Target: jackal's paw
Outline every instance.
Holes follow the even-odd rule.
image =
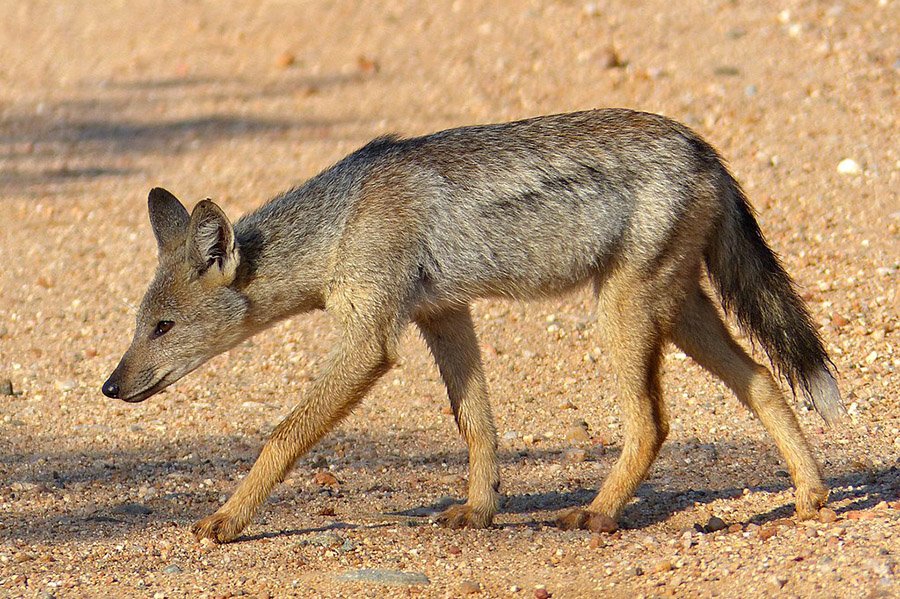
[[[563,530],[568,530],[583,529],[598,533],[611,533],[617,530],[618,526],[615,520],[604,514],[592,512],[581,508],[573,508],[564,511],[557,517],[556,522],[557,526]]]
[[[453,529],[472,528],[485,528],[490,527],[494,514],[478,510],[467,504],[461,504],[452,506],[446,510],[438,514],[435,520],[438,524],[444,527]]]
[[[198,541],[205,539],[209,539],[217,543],[226,543],[237,537],[247,524],[226,513],[221,512],[217,512],[197,522],[193,525],[191,530]]]
[[[807,520],[817,518],[819,508],[823,507],[828,499],[829,490],[823,487],[811,487],[809,488],[798,488],[795,493],[795,509],[796,515],[799,520]]]

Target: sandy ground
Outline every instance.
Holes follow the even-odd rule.
[[[0,395],[0,596],[60,597],[303,596],[512,596],[857,597],[898,596],[900,512],[900,356],[898,352],[900,8],[895,1],[664,2],[412,2],[146,2],[0,2],[0,382],[11,380],[13,395]],[[128,405],[100,396],[99,387],[131,339],[134,309],[155,266],[155,248],[146,216],[146,191],[161,184],[192,202],[212,196],[234,217],[304,179],[381,133],[419,134],[440,128],[602,106],[624,106],[665,113],[694,127],[723,152],[751,195],[767,235],[800,285],[835,361],[852,421],[833,431],[799,404],[798,412],[832,487],[833,522],[796,523],[785,467],[762,428],[722,386],[673,349],[667,356],[665,386],[674,426],[658,462],[613,536],[560,531],[549,525],[555,511],[588,501],[620,450],[622,425],[608,363],[595,333],[595,312],[588,293],[532,304],[485,301],[474,307],[501,438],[504,504],[493,529],[449,532],[431,525],[428,515],[464,493],[466,454],[426,347],[411,331],[404,340],[401,360],[353,415],[301,461],[236,544],[202,547],[188,534],[189,524],[214,510],[247,471],[271,429],[300,397],[335,339],[326,314],[301,316],[248,341],[144,404]],[[720,532],[697,532],[714,515],[728,527]],[[583,419],[590,434],[571,431]]]

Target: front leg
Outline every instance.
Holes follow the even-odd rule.
[[[390,368],[393,352],[388,340],[390,336],[381,331],[364,332],[358,334],[346,334],[333,358],[320,377],[314,382],[308,395],[275,429],[249,473],[228,501],[213,514],[194,524],[192,531],[199,541],[206,538],[218,543],[225,543],[238,536],[277,483],[281,482],[297,459],[352,410],[375,381]]]
[[[469,489],[467,503],[449,508],[437,517],[440,523],[451,528],[482,528],[490,526],[499,506],[499,470],[497,456],[497,435],[490,408],[477,339],[468,306],[444,312],[416,322],[434,356],[445,384],[457,424],[468,445],[469,455]]]

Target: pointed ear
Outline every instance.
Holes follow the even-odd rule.
[[[149,192],[148,201],[149,216],[153,232],[157,240],[158,250],[160,255],[166,252],[170,252],[184,242],[190,217],[186,209],[174,195],[162,188],[154,188]]]
[[[228,285],[234,280],[239,260],[233,227],[224,212],[208,198],[195,205],[190,218],[186,251],[188,261],[205,281],[213,285]]]

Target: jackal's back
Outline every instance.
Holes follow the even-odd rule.
[[[727,173],[713,150],[686,128],[661,116],[622,110],[602,110],[544,117],[514,123],[453,129],[421,138],[396,141],[394,151],[420,201],[425,224],[422,251],[423,266],[436,295],[468,296],[486,293],[525,297],[563,290],[591,278],[620,256],[651,262],[664,250],[675,229],[685,224],[685,215],[705,214],[704,219],[690,221],[698,236],[705,238],[719,211],[715,201],[717,180]]]

